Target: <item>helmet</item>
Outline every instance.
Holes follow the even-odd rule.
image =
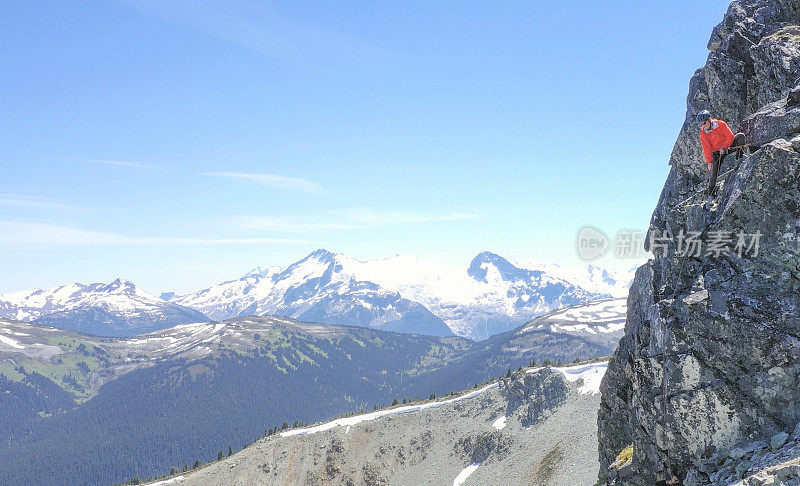
[[[696,117],[696,123],[701,124],[708,120],[711,116],[709,111],[708,110],[704,110],[700,112],[699,112]]]

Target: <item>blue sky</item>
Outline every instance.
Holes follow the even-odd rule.
[[[726,1],[399,2],[121,1],[16,1],[6,5],[1,20],[0,122],[0,292],[126,277],[149,291],[190,291],[239,276],[258,264],[285,265],[322,246],[362,260],[401,253],[464,265],[480,250],[489,250],[510,258],[575,265],[574,237],[581,226],[591,224],[612,235],[621,228],[645,229],[668,170],[667,159],[683,119],[689,77],[707,59],[706,41],[728,6]],[[608,257],[598,263],[618,267],[629,263]]]

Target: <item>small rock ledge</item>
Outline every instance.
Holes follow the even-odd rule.
[[[615,352],[601,386],[602,402],[598,417],[598,431],[601,484],[650,486],[675,474],[686,485],[728,484],[741,479],[743,484],[792,484],[795,464],[778,465],[800,449],[794,431],[800,419],[800,152],[800,4],[795,0],[740,0],[732,2],[721,24],[712,32],[708,62],[690,80],[686,119],[670,158],[671,169],[651,221],[647,240],[655,258],[638,270],[629,295],[625,334]],[[704,108],[743,131],[752,149],[738,160],[729,155],[722,167],[717,196],[713,201],[705,197],[705,168],[694,118]],[[634,444],[631,464],[624,474],[610,465],[629,444]],[[703,244],[701,253],[689,252],[681,235],[697,234]],[[709,252],[709,240],[728,237],[731,251]],[[759,246],[746,248],[733,249],[740,235],[748,235]],[[772,446],[782,438],[786,444]]]

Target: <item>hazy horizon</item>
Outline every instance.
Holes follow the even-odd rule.
[[[390,4],[320,5],[310,1],[275,6],[244,0],[232,2],[140,2],[23,3],[7,13],[0,37],[8,49],[1,89],[5,113],[0,136],[5,176],[0,184],[0,293],[80,282],[106,282],[121,276],[156,294],[163,291],[188,292],[242,275],[259,264],[288,265],[320,247],[362,260],[401,254],[463,266],[482,249],[516,260],[574,266],[586,264],[575,254],[575,235],[584,224],[597,227],[613,238],[618,230],[645,231],[666,176],[669,154],[684,117],[688,78],[708,57],[704,46],[729,2],[576,2],[505,5],[445,2],[408,8]],[[633,261],[607,256],[591,263],[614,269],[628,268]]]

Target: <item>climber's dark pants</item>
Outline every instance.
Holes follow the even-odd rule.
[[[708,193],[713,196],[715,193],[717,180],[720,167],[725,155],[721,154],[719,150],[712,153],[713,159],[711,173],[709,179]],[[745,145],[745,135],[742,133],[737,133],[734,137],[731,146]],[[736,150],[742,150],[741,148]]]

